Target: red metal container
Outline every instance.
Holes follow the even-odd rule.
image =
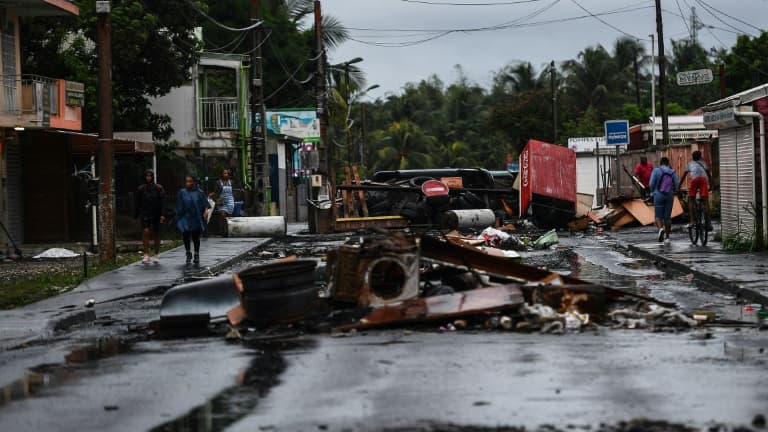
[[[576,175],[576,155],[574,151],[565,147],[534,140],[529,140],[520,157],[520,215],[525,215],[528,211],[532,204],[543,209],[550,207],[561,216],[550,215],[553,221],[561,217],[563,224],[569,221],[562,213],[568,213],[574,211],[577,200]],[[536,216],[536,208],[534,208],[534,216]]]

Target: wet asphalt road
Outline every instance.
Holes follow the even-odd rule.
[[[126,299],[121,304],[105,305],[99,316],[107,318],[48,345],[0,354],[0,383],[6,403],[0,406],[0,430],[167,430],[171,431],[258,430],[379,430],[386,426],[410,426],[437,423],[495,426],[587,425],[592,426],[640,417],[699,425],[713,422],[748,426],[757,414],[768,415],[768,331],[728,328],[667,333],[607,329],[575,335],[555,336],[531,334],[476,332],[447,333],[391,331],[369,332],[342,338],[320,335],[269,343],[229,344],[219,337],[167,341],[145,340],[129,329],[156,317],[157,297]],[[733,307],[735,300],[730,296],[704,290],[684,275],[666,275],[650,264],[614,252],[611,242],[570,238],[562,241],[570,249],[554,254],[533,253],[526,260],[574,274],[579,277],[678,302],[683,309]],[[126,345],[104,337],[95,350],[73,350],[114,332],[137,339]]]

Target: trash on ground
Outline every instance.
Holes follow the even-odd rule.
[[[70,250],[62,248],[50,248],[32,258],[37,259],[48,259],[69,258],[80,257],[81,255]]]

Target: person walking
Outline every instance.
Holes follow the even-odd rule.
[[[704,202],[704,208],[706,224],[706,228],[709,232],[713,230],[711,222],[709,199],[709,194],[710,186],[709,182],[711,175],[707,165],[702,159],[702,154],[699,150],[692,152],[692,161],[687,164],[686,170],[682,176],[681,183],[685,181],[686,177],[690,175],[691,179],[688,196],[688,205],[690,220],[688,227],[690,231],[695,225],[695,212],[693,211],[697,192]]]
[[[146,264],[150,263],[149,246],[150,239],[154,240],[154,263],[159,263],[160,237],[160,225],[165,222],[165,218],[162,213],[165,197],[165,191],[162,186],[155,182],[154,170],[148,169],[144,171],[144,183],[140,185],[135,195],[135,217],[140,218],[142,230],[142,236],[144,256],[142,262]]]
[[[219,213],[219,217],[216,224],[221,224],[220,231],[224,234],[226,227],[226,219],[234,213],[235,200],[234,199],[233,189],[230,170],[224,169],[221,174],[220,179],[216,182],[214,191],[209,196],[215,200],[216,206],[217,207],[213,210]]]
[[[652,172],[654,168],[652,164],[648,163],[647,157],[642,156],[639,163],[635,167],[633,172],[645,189],[643,193],[643,197],[646,197],[650,192],[649,185],[650,187],[650,179]]]
[[[669,159],[663,156],[660,161],[660,166],[654,169],[650,179],[649,184],[654,202],[655,214],[655,222],[656,226],[659,230],[658,235],[658,241],[667,244],[670,242],[669,236],[671,231],[671,217],[675,195],[680,183],[678,175],[669,165]]]
[[[194,260],[195,265],[200,263],[200,239],[201,235],[206,229],[206,223],[207,215],[210,210],[210,205],[205,195],[199,187],[195,177],[188,174],[185,178],[185,186],[178,194],[176,205],[176,212],[177,228],[182,234],[184,244],[186,252],[186,259],[187,265]],[[192,244],[194,247],[194,259],[191,248]]]

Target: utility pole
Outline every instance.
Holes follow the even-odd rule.
[[[691,22],[690,26],[691,36],[691,40],[693,44],[698,44],[698,33],[699,25],[695,6],[691,8]]]
[[[655,34],[650,35],[651,41],[651,55],[652,59],[651,66],[651,97],[652,113],[651,136],[650,143],[652,147],[656,147],[656,103],[655,92],[656,84],[655,86],[656,72],[655,45]]]
[[[101,182],[99,198],[100,234],[101,238],[100,263],[113,263],[115,259],[115,218],[113,204],[113,158],[112,77],[111,54],[111,31],[110,23],[111,1],[96,1],[97,23],[98,78],[99,144],[99,169]]]
[[[360,164],[365,167],[366,165],[365,150],[367,137],[366,110],[367,110],[365,101],[360,106],[361,124],[361,142],[359,147],[360,157]]]
[[[331,200],[331,219],[330,224],[331,230],[335,230],[335,222],[338,217],[338,210],[335,199],[336,193],[336,175],[334,161],[334,145],[328,145],[328,139],[327,135],[328,123],[326,79],[326,56],[323,44],[323,33],[321,3],[320,0],[314,0],[314,7],[315,31],[316,53],[317,60],[316,83],[317,112],[320,130],[320,141],[318,147],[321,174],[326,175],[328,180],[329,188],[328,193]]]
[[[550,65],[550,75],[552,99],[553,123],[553,139],[554,143],[557,143],[558,137],[558,130],[557,107],[556,78],[555,61],[553,59]]]
[[[263,25],[252,29],[252,47],[250,73],[251,81],[250,107],[251,113],[251,156],[253,167],[253,177],[255,181],[254,196],[254,205],[259,207],[257,213],[263,215],[269,215],[269,169],[267,147],[266,112],[264,103],[263,86],[263,62],[261,46],[263,39]],[[256,24],[260,19],[260,0],[251,0],[251,22]]]
[[[638,57],[638,51],[636,47],[633,54],[633,60],[634,78],[635,88],[636,104],[639,108],[641,103],[640,86],[639,70]]]
[[[669,142],[669,133],[665,85],[666,87],[666,64],[664,44],[663,27],[661,0],[655,0],[656,12],[656,18],[659,56],[659,94],[662,122],[662,130],[663,140],[662,145],[666,146]]]

